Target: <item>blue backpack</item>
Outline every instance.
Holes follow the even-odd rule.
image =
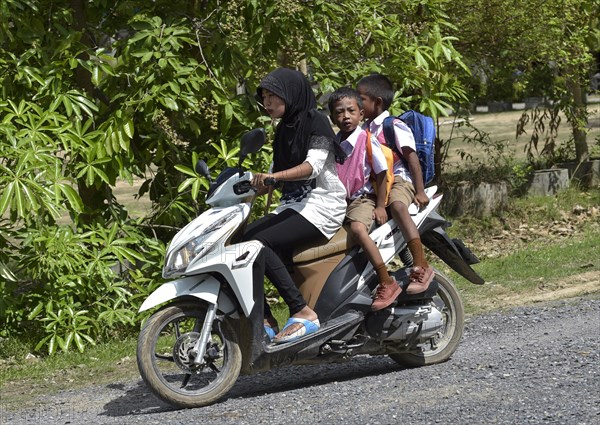
[[[402,155],[398,151],[395,141],[394,128],[394,120],[399,119],[405,123],[412,131],[416,146],[416,152],[419,159],[422,172],[424,186],[431,182],[435,175],[434,155],[435,151],[434,145],[436,132],[433,119],[413,110],[409,110],[398,117],[391,116],[383,120],[383,131],[387,145],[397,153],[402,159]]]

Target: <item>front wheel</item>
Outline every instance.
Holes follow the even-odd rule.
[[[462,301],[456,288],[451,280],[436,270],[434,279],[438,284],[439,288],[432,301],[437,309],[441,311],[444,323],[442,328],[435,336],[430,338],[417,346],[417,350],[404,353],[396,353],[390,354],[390,358],[403,366],[412,367],[416,367],[444,362],[455,352],[462,336],[464,325],[464,310]]]
[[[237,336],[228,319],[214,320],[210,338],[207,345],[203,365],[195,365],[191,351],[200,335],[207,311],[206,306],[198,303],[178,302],[163,308],[151,316],[138,337],[137,356],[138,368],[143,379],[157,397],[176,407],[189,408],[205,406],[213,403],[222,397],[231,389],[240,373],[242,358]]]

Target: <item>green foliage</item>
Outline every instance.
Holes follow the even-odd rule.
[[[524,112],[517,125],[517,138],[523,134],[527,134],[527,126],[531,123],[533,127],[531,131],[530,142],[526,145],[527,160],[532,163],[537,159],[535,154],[540,153],[541,159],[545,158],[545,161],[539,161],[546,165],[551,166],[556,155],[556,139],[561,119],[559,115],[559,107],[552,108],[535,108],[530,111]]]
[[[136,312],[143,300],[156,285],[159,280],[160,269],[157,265],[164,252],[163,244],[151,239],[146,239],[140,234],[139,223],[114,223],[109,227],[98,226],[80,231],[74,231],[70,226],[44,226],[29,229],[26,233],[17,233],[16,239],[22,239],[20,252],[19,289],[6,293],[7,299],[15,308],[5,310],[0,317],[5,324],[2,337],[10,334],[39,335],[40,339],[36,349],[46,346],[49,353],[53,353],[59,348],[66,352],[73,343],[82,352],[85,346],[107,337],[120,328],[133,325],[136,318]],[[147,246],[139,245],[145,239]],[[37,326],[42,323],[42,330]]]
[[[525,165],[519,164],[515,164],[512,168],[509,180],[512,188],[515,193],[520,193],[530,180],[530,177],[534,170],[533,166],[529,164]]]
[[[535,0],[524,2],[517,2],[513,0],[467,0],[460,2],[449,3],[449,13],[453,18],[453,22],[461,29],[460,38],[455,45],[473,71],[473,84],[478,85],[482,79],[492,83],[503,80],[507,81],[519,74],[523,94],[537,96],[544,94],[544,87],[549,88],[552,84],[539,85],[541,81],[550,82],[554,75],[560,74],[564,77],[569,73],[575,72],[578,78],[586,78],[591,58],[590,53],[598,49],[600,32],[598,17],[598,3],[592,0],[562,0],[554,2]],[[499,101],[507,97],[503,96],[494,98]]]
[[[397,95],[393,108],[405,110],[409,108],[417,109],[432,116],[445,115],[450,103],[466,99],[456,74],[469,73],[453,43],[457,39],[451,34],[456,32],[449,18],[444,12],[444,1],[407,1],[371,2],[357,0],[337,4],[328,1],[325,13],[328,20],[321,25],[317,25],[314,51],[324,51],[328,57],[308,57],[316,79],[325,93],[342,84],[352,85],[363,76],[372,72],[383,72],[396,83]]]
[[[595,0],[563,0],[552,2],[537,0],[525,2],[510,0],[468,0],[449,4],[450,13],[462,33],[457,48],[472,71],[472,78],[463,79],[473,100],[509,100],[519,96],[543,96],[554,101],[554,107],[564,113],[572,129],[576,156],[578,160],[584,160],[588,153],[585,135],[587,119],[584,97],[589,83],[589,74],[594,62],[593,53],[600,49],[600,3]],[[539,150],[554,150],[553,139],[546,139],[550,145]]]
[[[53,0],[7,0],[0,3],[0,288],[0,315],[3,336],[31,335],[40,351],[83,349],[94,341],[133,330],[138,304],[160,281],[160,266],[167,236],[163,229],[178,229],[204,208],[203,197],[209,182],[192,172],[199,157],[207,160],[214,177],[222,168],[237,164],[239,137],[248,129],[266,124],[254,100],[254,90],[261,78],[276,66],[301,67],[314,81],[318,97],[341,85],[352,85],[368,72],[379,71],[391,76],[399,89],[394,108],[419,108],[435,117],[464,96],[456,73],[468,72],[453,44],[455,30],[444,10],[446,0],[377,1],[351,0],[342,5],[324,0],[196,1],[135,1],[57,2]],[[119,181],[131,181],[142,178],[138,196],[148,196],[153,204],[151,213],[135,222],[112,192]],[[269,146],[243,164],[256,171],[266,171],[271,160]],[[264,212],[264,198],[255,204],[255,215]]]
[[[0,146],[1,157],[0,166],[0,186],[3,190],[0,199],[0,215],[8,214],[12,221],[24,221],[28,223],[35,221],[56,220],[60,215],[63,201],[67,203],[67,208],[74,212],[82,211],[81,200],[70,184],[70,177],[62,175],[63,159],[57,154],[61,149],[60,142],[56,143],[55,135],[61,135],[66,123],[64,117],[52,111],[46,111],[35,105],[21,100],[18,105],[9,100],[5,107],[0,107],[3,118],[0,132],[3,142]]]

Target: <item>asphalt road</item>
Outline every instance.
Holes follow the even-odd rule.
[[[404,369],[386,357],[359,357],[342,364],[290,367],[239,379],[227,398],[209,407],[175,411],[152,396],[141,380],[120,382],[59,393],[35,400],[35,408],[17,411],[0,409],[0,424],[251,424],[570,424],[600,425],[600,300],[596,296],[514,309],[469,318],[459,349],[449,361],[442,364],[415,369]]]

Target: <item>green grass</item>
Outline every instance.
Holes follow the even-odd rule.
[[[28,351],[18,352],[18,347],[13,343],[8,349],[13,351],[13,356],[0,362],[0,391],[3,409],[20,409],[32,406],[36,403],[36,397],[61,391],[75,389],[91,385],[100,385],[139,378],[135,360],[136,342],[135,338],[122,339],[87,349],[85,353],[75,352],[59,353],[52,356],[27,358]],[[7,353],[7,343],[5,339],[0,345]]]
[[[38,381],[51,378],[57,373],[61,371],[68,375],[70,371],[77,370],[77,374],[83,370],[87,371],[86,376],[97,376],[96,380],[101,380],[103,375],[109,375],[116,370],[122,364],[135,360],[136,338],[128,338],[88,348],[83,354],[77,351],[61,352],[51,356],[38,356],[25,360],[28,353],[27,350],[23,351],[24,346],[4,339],[0,344],[4,355],[12,354],[4,359],[0,367],[0,389],[10,382],[24,379]]]
[[[482,286],[473,285],[443,265],[437,264],[459,285],[467,313],[476,313],[501,307],[503,300],[508,305],[518,304],[520,296],[523,302],[541,297],[554,291],[568,287],[570,277],[600,271],[600,188],[583,191],[572,188],[560,192],[553,196],[531,197],[512,199],[508,211],[500,217],[489,217],[480,220],[467,217],[456,218],[448,231],[452,236],[465,239],[477,256],[489,250],[493,255],[484,256],[482,262],[473,267],[487,282]],[[600,283],[596,275],[596,290],[600,289]],[[519,232],[522,225],[528,230],[523,234]],[[562,227],[568,231],[560,231]]]
[[[287,321],[289,317],[289,311],[284,302],[283,304],[279,304],[275,306],[272,306],[271,308],[273,315],[276,319],[279,325],[279,329],[281,330]]]
[[[517,250],[499,258],[488,259],[473,267],[486,281],[485,285],[473,285],[445,266],[440,267],[458,284],[467,314],[479,313],[493,309],[507,307],[535,300],[536,296],[563,288],[569,284],[569,277],[595,271],[600,271],[600,261],[598,257],[600,250],[600,233],[597,228],[578,239],[566,239],[550,245],[541,241],[533,245]]]

